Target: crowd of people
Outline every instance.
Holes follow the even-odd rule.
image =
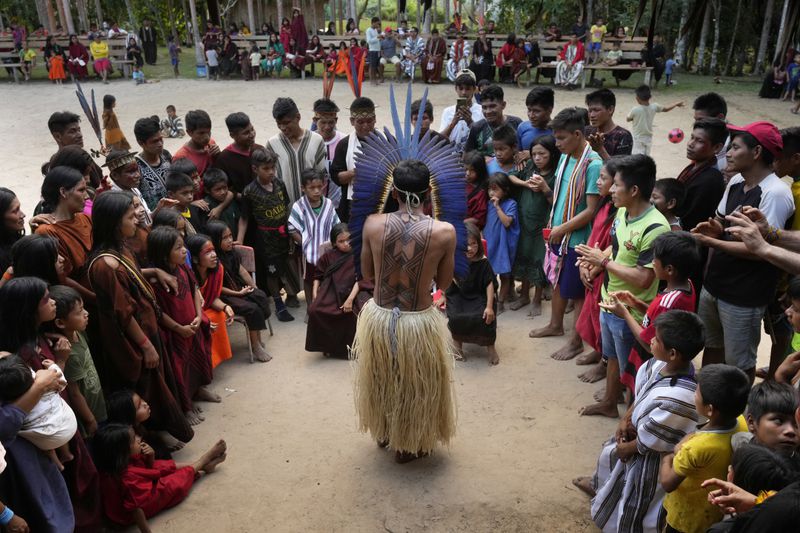
[[[783,531],[797,520],[797,392],[793,386],[800,368],[800,289],[800,236],[795,207],[800,190],[783,179],[800,180],[800,130],[758,121],[741,127],[728,124],[725,98],[710,92],[693,100],[694,123],[687,142],[687,164],[677,177],[656,180],[656,164],[649,154],[656,114],[684,104],[655,104],[646,85],[636,90],[631,132],[615,122],[616,96],[609,88],[587,93],[584,106],[556,110],[554,90],[537,86],[526,95],[527,119],[506,115],[503,87],[483,82],[470,69],[460,68],[453,80],[459,103],[442,110],[438,132],[431,101],[413,101],[410,114],[422,137],[435,138],[461,159],[464,175],[467,272],[452,282],[443,274],[433,300],[447,319],[456,359],[464,359],[463,343],[487,346],[489,364],[498,364],[497,323],[504,312],[550,313],[547,326],[529,332],[532,338],[567,336],[552,359],[592,366],[580,379],[606,382],[605,390],[580,414],[620,418],[618,403],[627,405],[613,437],[603,445],[595,475],[575,479],[575,485],[592,496],[592,520],[608,531],[703,531],[710,526],[741,531]],[[0,524],[22,531],[90,530],[105,520],[148,530],[147,519],[185,499],[197,478],[213,472],[227,455],[221,440],[193,464],[176,464],[169,456],[189,442],[204,418],[201,403],[222,401],[211,389],[215,367],[234,357],[226,327],[237,317],[246,324],[252,359],[269,362],[269,317],[292,322],[305,299],[306,350],[346,359],[356,338],[359,312],[391,322],[392,311],[371,304],[374,270],[360,271],[349,229],[361,147],[377,134],[375,103],[365,96],[348,103],[350,133],[339,131],[339,105],[326,97],[314,102],[312,125],[303,127],[299,108],[291,98],[275,98],[271,111],[278,133],[258,145],[255,126],[244,112],[232,112],[223,120],[231,142],[223,148],[212,138],[212,118],[200,108],[187,112],[182,123],[171,105],[166,120],[143,116],[132,127],[139,152],[133,152],[121,131],[111,96],[103,102],[108,147],[101,167],[84,148],[79,115],[66,111],[53,113],[47,124],[58,149],[42,167],[41,202],[23,208],[13,191],[0,187],[0,271],[0,435],[7,457],[0,465]],[[762,322],[773,343],[769,368],[755,368]],[[411,208],[408,194],[386,198],[385,212]],[[413,193],[419,215],[435,211],[421,188]],[[188,140],[172,155],[164,149],[163,137],[185,135]],[[402,463],[434,448],[433,440],[397,456]],[[381,416],[361,404],[362,423],[372,431]],[[441,441],[453,435],[455,420],[442,416]],[[431,292],[427,286],[407,286],[416,299]],[[693,359],[703,350],[703,369],[696,373]],[[360,357],[377,358],[361,340]],[[564,328],[568,311],[574,315],[575,329]],[[438,343],[437,339],[415,338],[420,347]]]

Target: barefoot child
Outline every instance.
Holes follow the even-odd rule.
[[[512,266],[516,253],[520,230],[516,201],[510,197],[511,189],[511,182],[505,173],[494,173],[489,178],[489,195],[491,205],[488,210],[486,227],[484,229],[484,237],[487,242],[487,252],[493,271],[500,276],[500,288],[498,313],[502,313],[504,309],[504,303],[509,297],[512,289],[513,281],[511,274]]]
[[[521,281],[521,297],[510,306],[510,310],[518,310],[531,303],[530,294],[531,285],[535,286],[535,292],[529,316],[534,317],[541,315],[541,303],[544,289],[548,284],[544,271],[545,242],[542,233],[547,224],[548,216],[551,208],[552,190],[554,185],[555,167],[560,157],[554,137],[550,135],[543,135],[534,140],[530,149],[530,155],[522,171],[508,176],[514,186],[514,196],[518,206],[520,226],[520,236],[512,270],[513,278]]]
[[[203,474],[211,474],[226,458],[226,444],[224,440],[220,440],[198,460],[191,464],[155,459],[153,449],[136,434],[131,426],[120,424],[109,424],[99,430],[95,438],[94,460],[100,475],[100,484],[103,496],[103,506],[107,517],[114,523],[122,525],[136,525],[141,533],[151,532],[147,519],[182,502],[188,495],[194,483]]]
[[[473,151],[465,154],[464,160],[466,175],[467,217],[464,222],[470,222],[477,225],[480,230],[485,228],[488,204],[488,176],[485,159],[480,153]]]
[[[148,403],[135,392],[129,389],[121,389],[107,396],[107,424],[115,423],[133,427],[135,433],[145,441],[151,444],[155,450],[155,458],[160,459],[170,459],[172,452],[182,449],[186,444],[174,438],[166,431],[153,432],[148,429],[147,423],[151,416],[151,409]]]
[[[185,131],[183,127],[181,119],[177,115],[176,109],[174,105],[170,105],[166,106],[167,118],[161,121],[162,134],[166,137],[171,138],[180,138],[185,135]]]
[[[301,172],[301,187],[303,196],[293,204],[288,221],[289,234],[296,243],[301,246],[305,262],[304,289],[307,305],[313,303],[313,288],[316,265],[321,255],[320,248],[328,240],[333,226],[340,223],[332,201],[322,195],[325,182],[325,176],[323,172],[315,169],[307,169]]]
[[[632,154],[640,154],[649,155],[652,144],[653,126],[655,114],[659,112],[667,112],[677,107],[683,107],[685,102],[681,101],[665,106],[655,103],[650,103],[652,95],[649,85],[641,85],[635,89],[635,96],[637,104],[629,113],[626,119],[629,122],[633,122],[632,130],[633,138],[633,145]]]
[[[206,230],[211,239],[221,265],[224,269],[223,284],[221,292],[221,300],[233,308],[235,315],[244,317],[250,338],[250,343],[253,348],[254,357],[259,361],[268,362],[271,358],[270,354],[266,352],[262,334],[267,327],[266,321],[271,312],[267,295],[264,291],[256,287],[255,283],[249,273],[242,265],[238,254],[234,249],[234,240],[230,229],[220,221],[212,221],[207,224]]]
[[[749,378],[744,372],[735,367],[723,364],[703,366],[697,377],[694,403],[698,416],[707,418],[708,422],[694,433],[686,436],[675,447],[673,452],[662,455],[659,479],[662,487],[667,492],[663,505],[666,512],[667,532],[705,533],[710,526],[722,519],[723,515],[718,507],[708,502],[708,489],[700,486],[706,479],[721,478],[727,474],[732,454],[731,438],[738,431],[740,423],[736,420],[744,411],[750,387]]]
[[[681,182],[674,178],[664,178],[656,181],[650,200],[652,205],[665,217],[669,224],[672,231],[682,231],[682,226],[681,221],[677,214],[682,208],[685,198],[686,191],[685,186]]]
[[[686,311],[673,310],[659,316],[655,321],[656,334],[651,344],[652,358],[640,370],[636,378],[636,399],[619,424],[614,437],[606,442],[598,460],[598,468],[593,478],[585,477],[574,480],[575,485],[592,496],[591,515],[596,525],[605,531],[657,531],[665,493],[659,482],[657,473],[663,454],[672,452],[676,444],[688,433],[695,430],[698,417],[693,405],[696,385],[692,360],[704,346],[704,327],[697,315]]]
[[[211,330],[211,354],[212,368],[216,368],[220,363],[232,357],[232,352],[227,327],[232,321],[234,314],[232,307],[221,300],[222,283],[224,276],[224,267],[220,265],[213,244],[208,236],[199,234],[187,238],[186,245],[192,257],[192,266],[201,294],[203,313],[210,322]]]
[[[56,391],[45,394],[25,417],[18,435],[29,441],[35,446],[46,453],[59,470],[64,470],[63,463],[74,459],[69,449],[69,442],[77,431],[77,422],[74,412]],[[7,403],[13,402],[26,393],[33,385],[35,372],[16,355],[7,355],[0,358],[0,402]],[[44,361],[43,366],[58,374],[62,385],[61,390],[67,385],[60,367],[51,361]]]
[[[468,236],[467,247],[467,257],[470,262],[469,273],[466,279],[454,281],[446,291],[446,310],[448,318],[448,324],[456,350],[456,359],[464,361],[463,342],[472,343],[487,347],[490,364],[495,365],[499,363],[499,356],[495,350],[496,330],[496,293],[498,286],[496,277],[489,261],[485,258],[480,232],[476,225],[467,222],[466,227]]]
[[[120,127],[114,108],[116,104],[116,98],[112,95],[108,94],[103,97],[103,103],[104,107],[102,115],[103,127],[105,131],[105,144],[107,148],[118,150],[128,150],[131,148]]]
[[[194,426],[204,420],[200,409],[193,404],[193,400],[220,402],[220,398],[203,388],[212,381],[209,325],[202,312],[201,297],[193,274],[186,265],[186,252],[183,239],[177,230],[161,225],[150,232],[147,243],[149,261],[155,268],[159,268],[176,277],[178,286],[177,291],[168,290],[156,283],[153,289],[162,312],[159,322],[178,386],[179,398],[188,421]]]
[[[105,400],[98,375],[87,340],[86,333],[89,315],[78,292],[71,288],[61,285],[50,286],[50,296],[56,303],[56,317],[52,324],[54,330],[65,337],[71,344],[70,356],[65,365],[64,374],[67,380],[67,394],[77,416],[79,427],[84,437],[91,437],[96,431],[99,424],[105,421],[107,416]]]

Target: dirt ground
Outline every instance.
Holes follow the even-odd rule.
[[[579,369],[573,362],[555,362],[547,356],[562,343],[561,339],[529,340],[528,330],[545,324],[550,309],[545,305],[545,316],[530,320],[524,311],[509,311],[499,317],[498,349],[502,364],[490,369],[482,348],[467,346],[468,363],[457,363],[454,375],[458,399],[458,432],[449,449],[441,449],[433,456],[404,466],[396,465],[391,454],[357,431],[352,392],[351,364],[304,351],[303,309],[293,312],[298,319],[290,324],[274,322],[275,335],[267,341],[274,360],[268,364],[248,363],[245,339],[240,326],[231,327],[236,357],[217,369],[212,388],[224,398],[220,405],[203,405],[207,420],[198,427],[196,437],[175,459],[193,460],[221,436],[228,441],[229,459],[212,475],[199,481],[186,502],[150,521],[155,531],[346,531],[350,532],[463,531],[595,531],[588,514],[588,500],[569,483],[573,477],[591,473],[602,442],[614,431],[613,420],[578,417],[578,408],[590,402],[599,385],[585,385],[576,379]],[[261,144],[277,131],[270,114],[276,96],[294,96],[306,123],[311,119],[311,103],[321,95],[320,81],[216,82],[181,80],[141,86],[116,80],[110,85],[89,82],[100,104],[105,93],[117,96],[117,115],[128,140],[134,145],[133,126],[135,119],[153,114],[164,115],[166,104],[175,104],[180,115],[195,107],[209,111],[218,143],[225,147],[229,141],[223,122],[229,112],[244,111],[251,116]],[[4,83],[0,92],[0,158],[4,165],[0,183],[18,193],[27,214],[32,212],[41,182],[40,166],[56,149],[45,124],[51,112],[63,109],[81,113],[72,86],[56,87],[46,83],[16,86]],[[685,144],[669,144],[666,133],[675,126],[690,132],[692,112],[686,108],[657,115],[653,151],[661,177],[675,176],[686,163]],[[729,120],[737,125],[759,119],[773,120],[782,128],[796,123],[784,103],[737,95],[729,98]],[[365,87],[364,93],[377,101],[379,126],[389,122],[388,87]],[[456,103],[452,85],[432,86],[430,94],[437,120],[443,107]],[[507,113],[525,117],[525,89],[509,88]],[[584,91],[558,91],[555,108],[583,104]],[[631,89],[618,91],[617,119],[621,123],[634,102]],[[344,110],[352,98],[346,83],[338,80],[332,96]],[[659,91],[653,101],[666,104],[683,97],[690,106],[694,95]],[[82,121],[86,147],[99,147],[86,120]],[[167,140],[167,148],[174,152],[182,141]],[[339,128],[349,132],[346,110]],[[766,338],[761,347],[763,361],[769,344]],[[423,85],[417,84],[414,97],[422,96]]]

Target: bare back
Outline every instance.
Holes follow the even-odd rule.
[[[383,308],[398,308],[402,311],[414,311],[428,308],[432,304],[431,287],[434,279],[443,291],[452,282],[455,247],[455,230],[451,225],[423,215],[413,216],[398,212],[389,214],[370,216],[364,226],[362,257],[362,270],[366,279],[375,278],[375,302]]]

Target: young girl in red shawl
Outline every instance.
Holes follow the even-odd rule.
[[[584,304],[576,324],[575,330],[567,343],[562,349],[579,353],[583,350],[584,341],[591,347],[593,351],[578,358],[575,363],[582,365],[597,363],[601,360],[602,347],[599,321],[601,289],[604,277],[602,270],[592,269],[582,265],[580,269],[581,279],[586,287]],[[616,166],[613,158],[605,162],[597,182],[601,202],[595,215],[592,229],[588,243],[601,249],[605,249],[611,245],[611,231],[616,210],[611,200],[610,191],[616,171]],[[605,367],[600,365],[580,375],[581,381],[594,382],[605,377]]]
[[[212,367],[216,368],[220,363],[233,357],[227,330],[227,326],[231,321],[234,314],[232,307],[221,300],[221,295],[225,269],[218,259],[213,243],[208,236],[199,234],[188,237],[186,243],[192,258],[192,267],[198,283],[203,300],[203,313],[211,324],[211,351]]]
[[[179,400],[189,423],[195,425],[204,420],[200,409],[193,404],[193,400],[220,402],[220,398],[203,387],[211,382],[212,372],[210,349],[210,326],[202,311],[201,297],[193,274],[186,265],[186,248],[178,230],[164,225],[152,229],[147,241],[148,257],[152,265],[169,273],[177,279],[177,291],[169,290],[158,284],[153,287],[157,301],[162,312],[159,322],[162,338],[170,353],[170,357],[179,391]]]
[[[472,222],[482,230],[486,224],[488,201],[487,182],[488,184],[488,173],[485,160],[483,156],[476,151],[465,154],[464,161],[466,173],[467,217],[464,222]]]
[[[99,429],[94,440],[95,461],[101,474],[101,484],[105,514],[112,522],[122,525],[136,525],[142,533],[150,531],[147,519],[182,502],[188,495],[195,481],[203,475],[212,473],[218,465],[226,459],[226,444],[224,440],[220,440],[194,463],[176,463],[171,460],[155,460],[153,449],[136,434],[131,426],[113,423]]]

